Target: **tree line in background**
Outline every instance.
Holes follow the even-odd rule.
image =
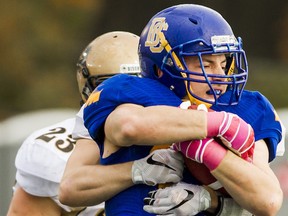
[[[83,1],[71,0],[58,1],[54,0],[48,0],[40,1],[32,0],[23,2],[9,1],[3,2],[0,11],[0,38],[1,54],[0,63],[1,67],[0,92],[0,120],[22,112],[50,108],[73,108],[78,109],[80,97],[77,89],[75,65],[80,54],[87,44],[100,34],[110,31],[118,30],[129,31],[139,35],[150,18],[157,12],[169,6],[186,2],[176,0],[154,1],[156,0],[141,1],[123,0],[87,0]],[[197,3],[211,7],[220,12],[230,23],[236,36],[241,36],[244,41],[244,47],[247,53],[250,73],[247,88],[253,90],[259,90],[270,99],[276,108],[288,107],[288,98],[285,94],[288,90],[287,82],[288,78],[288,13],[288,3],[284,1],[251,1],[245,0],[236,2],[224,0],[208,1],[185,1],[189,3]]]

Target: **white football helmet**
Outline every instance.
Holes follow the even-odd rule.
[[[126,73],[134,75],[140,75],[139,57],[137,52],[139,40],[139,36],[129,32],[119,31],[112,31],[114,32],[109,32],[102,35],[93,40],[84,50],[81,55],[77,64],[77,80],[80,94],[84,103],[95,88],[97,86],[106,79],[116,74],[121,73]]]

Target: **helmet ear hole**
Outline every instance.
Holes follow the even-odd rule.
[[[86,63],[85,59],[84,61],[80,63],[81,67],[81,69],[83,77],[87,79],[90,75],[89,71],[86,64]]]
[[[88,78],[89,76],[89,72],[87,68],[85,67],[83,67],[82,70],[82,74],[84,78]]]
[[[158,66],[157,68],[157,65],[154,65],[153,67],[154,71],[154,75],[158,78],[161,78],[163,75],[163,73]]]
[[[154,75],[155,77],[159,77],[158,73],[158,69],[157,65],[153,65],[153,69]]]

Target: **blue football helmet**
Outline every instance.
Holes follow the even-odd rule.
[[[209,106],[213,104],[226,105],[233,105],[238,103],[248,78],[248,68],[246,56],[242,46],[242,41],[240,37],[236,39],[230,26],[224,18],[217,12],[204,6],[192,4],[181,4],[164,9],[151,18],[141,34],[139,44],[138,51],[142,76],[158,80],[176,93],[175,94],[181,98],[188,97],[192,103],[197,104],[203,103]],[[225,75],[207,74],[202,63],[202,56],[211,54],[225,54],[227,62],[226,66]],[[194,94],[189,82],[207,83],[210,88],[210,94],[214,96],[213,101],[202,98]],[[188,70],[185,60],[187,56],[197,56],[201,65],[202,72],[195,72]],[[221,94],[213,89],[213,85],[225,85],[230,96],[228,100],[219,102],[217,100]],[[162,70],[163,74],[160,78],[157,73],[158,69]]]

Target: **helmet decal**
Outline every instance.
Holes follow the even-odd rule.
[[[140,68],[139,64],[121,64],[119,67],[119,73],[139,73],[140,69]]]
[[[152,23],[149,29],[149,31],[147,35],[147,38],[145,42],[145,46],[150,48],[150,51],[153,53],[159,53],[163,51],[164,47],[162,46],[161,46],[159,34],[163,32],[161,31],[165,31],[169,28],[168,23],[167,24],[164,17],[160,17],[152,20]]]

